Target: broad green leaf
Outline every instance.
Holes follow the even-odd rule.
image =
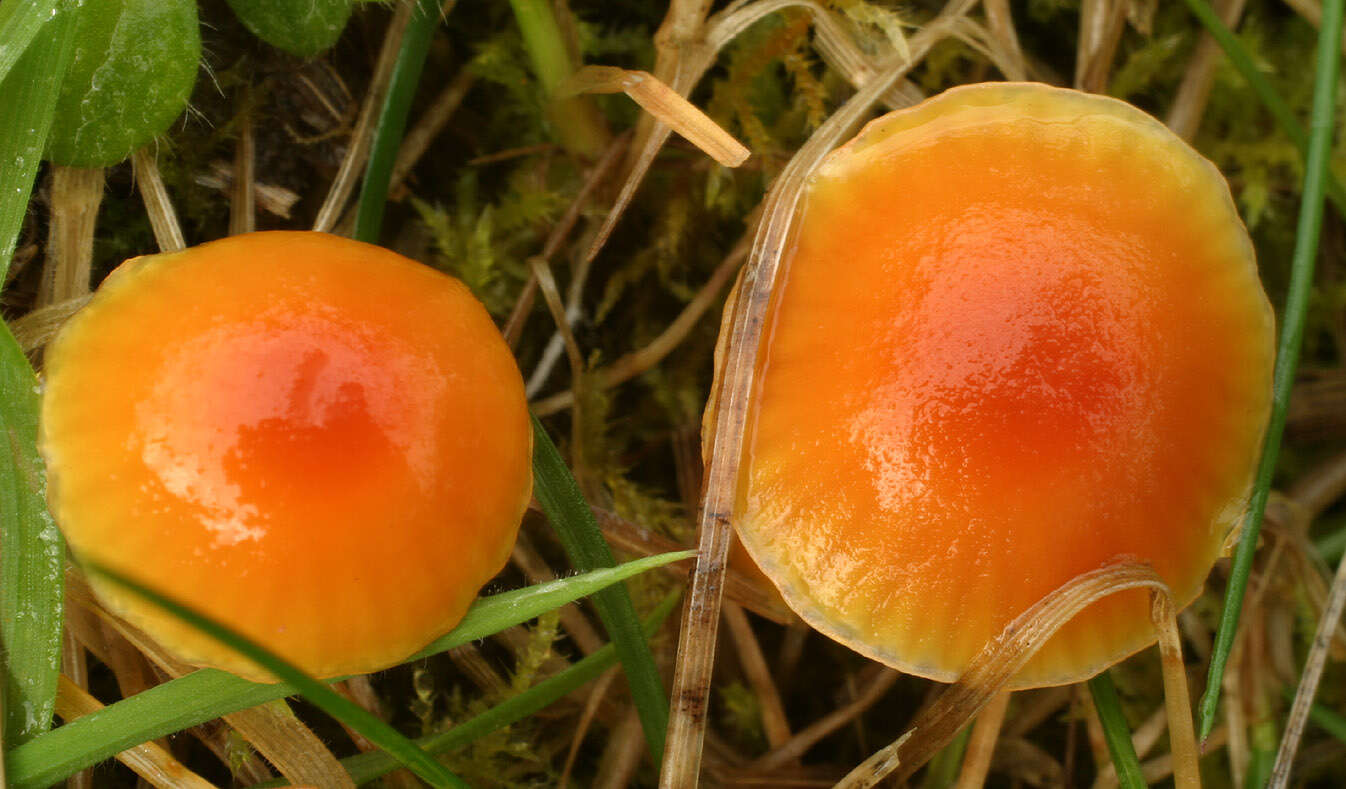
[[[184,111],[195,81],[202,49],[195,1],[191,0],[85,0],[80,8],[74,59],[61,90],[55,121],[47,148],[47,158],[58,164],[81,167],[105,167],[119,162],[164,131]]]
[[[12,787],[45,787],[137,744],[197,725],[225,714],[295,694],[296,688],[286,684],[267,685],[251,683],[223,671],[204,669],[163,684],[48,732],[7,755],[8,778]],[[633,561],[612,569],[601,570],[479,599],[452,632],[436,641],[410,659],[417,659],[486,637],[647,570],[692,556],[692,552],[664,554]]]
[[[64,544],[45,507],[45,472],[36,448],[39,399],[35,375],[7,327],[0,323],[0,501],[0,663],[3,667],[4,744],[19,744],[50,727],[54,706],[62,624]],[[55,14],[0,83],[0,282],[11,258],[52,116],[51,110],[72,50],[74,19],[69,11]]]
[[[27,2],[0,2],[0,82],[4,81],[11,70],[31,44],[44,24],[52,18],[56,10],[61,4],[61,0],[31,0]]]
[[[27,207],[31,190],[52,123],[54,108],[61,81],[70,61],[74,36],[74,14],[70,11],[55,12],[56,2],[0,2],[0,282],[4,281]],[[41,21],[49,23],[34,43]],[[33,18],[39,11],[43,19],[39,22]]]
[[[247,28],[264,41],[278,48],[303,57],[312,56],[328,49],[336,42],[344,28],[353,9],[353,0],[228,0],[229,5]]]

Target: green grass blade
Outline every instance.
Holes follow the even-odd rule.
[[[535,496],[559,536],[573,566],[578,570],[590,570],[614,565],[614,559],[577,484],[540,422],[533,417],[533,458],[535,482]],[[594,595],[594,603],[622,662],[654,764],[661,764],[668,721],[667,697],[647,642],[642,633],[631,599],[624,586],[615,586]]]
[[[222,671],[206,669],[167,682],[37,737],[7,755],[10,787],[45,787],[140,743],[179,731],[236,711],[295,694],[298,689],[287,684],[264,685],[252,683]],[[452,633],[439,639],[411,659],[417,659],[486,637],[650,569],[693,556],[691,551],[646,557],[618,566],[479,599]]]
[[[45,507],[45,473],[36,449],[38,402],[36,377],[8,328],[0,324],[0,423],[6,440],[0,451],[0,585],[0,643],[4,672],[4,745],[17,745],[50,728],[54,708],[61,647],[64,543]]]
[[[1309,137],[1282,96],[1259,69],[1251,56],[1206,0],[1184,0],[1188,8],[1222,49],[1231,63],[1254,91],[1271,114],[1279,127],[1298,149],[1303,160],[1308,161]],[[1340,212],[1346,215],[1346,190],[1330,171],[1326,175],[1327,181],[1326,188],[1328,196]]]
[[[439,754],[453,750],[535,713],[597,678],[617,661],[617,650],[610,644],[577,662],[564,671],[535,685],[522,693],[447,731],[416,740],[428,752]],[[357,784],[373,780],[397,767],[385,754],[371,752],[344,759],[343,763]],[[679,591],[668,596],[647,619],[642,629],[646,637],[651,636],[673,610],[681,596]]]
[[[408,23],[394,68],[387,95],[374,132],[371,151],[360,193],[353,238],[377,244],[393,167],[403,138],[410,108],[439,18],[440,3],[433,0],[421,0]]]
[[[93,573],[108,579],[170,613],[250,659],[284,682],[294,687],[311,703],[359,733],[434,787],[470,787],[422,749],[370,712],[332,690],[323,682],[316,679],[225,625],[136,582],[130,578],[107,567],[90,563],[85,567]]]
[[[60,4],[60,0],[29,0],[25,2],[0,2],[0,83],[4,82],[21,57],[28,49],[45,23],[51,19]],[[39,108],[47,105],[32,105]]]
[[[4,281],[15,247],[37,170],[48,138],[61,82],[72,58],[75,28],[74,10],[65,10],[55,15],[55,0],[39,2],[0,2],[0,282]],[[42,22],[48,22],[46,29],[38,35]]]
[[[45,470],[36,448],[39,401],[35,374],[6,326],[0,329],[0,427],[5,441],[0,442],[0,601],[0,672],[3,676],[3,744],[17,745],[50,728],[55,700],[61,640],[64,544],[45,507]],[[52,119],[61,80],[73,53],[75,19],[72,10],[54,15],[49,3],[6,3],[0,11],[0,83],[0,283],[8,269]],[[46,26],[19,42],[34,10],[43,10]]]
[[[1123,715],[1118,695],[1109,673],[1105,671],[1088,681],[1088,686],[1104,732],[1106,742],[1120,785],[1124,789],[1145,789],[1146,785],[1129,729]]]
[[[1328,0],[1324,5],[1324,16],[1318,42],[1313,105],[1304,181],[1289,288],[1282,321],[1282,331],[1275,368],[1273,410],[1244,529],[1235,553],[1220,623],[1210,663],[1206,689],[1199,706],[1201,739],[1205,740],[1214,726],[1224,670],[1237,631],[1239,617],[1285,426],[1288,403],[1301,348],[1305,320],[1313,279],[1323,214],[1335,112],[1335,95],[1339,66],[1343,0]]]
[[[921,789],[948,789],[956,785],[971,735],[973,726],[969,724],[959,731],[952,741],[933,756],[928,765],[921,783]]]

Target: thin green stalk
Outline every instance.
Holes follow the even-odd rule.
[[[1342,35],[1342,0],[1328,0],[1324,5],[1324,16],[1318,42],[1314,95],[1301,204],[1291,274],[1274,377],[1273,410],[1245,524],[1234,557],[1220,623],[1212,653],[1206,689],[1200,703],[1200,730],[1203,741],[1214,727],[1224,669],[1234,640],[1284,430],[1291,389],[1299,358],[1323,215],[1335,113],[1335,95],[1339,64],[1338,46]]]
[[[596,106],[588,96],[573,96],[557,99],[557,91],[575,69],[556,19],[551,0],[511,0],[511,5],[535,74],[542,87],[548,104],[549,119],[555,127],[558,140],[567,150],[590,159],[596,159],[609,143],[609,135]]]
[[[947,789],[955,785],[962,765],[969,740],[971,736],[973,725],[969,724],[962,729],[949,744],[942,749],[931,759],[921,784],[921,789]]]
[[[355,223],[354,236],[357,240],[378,243],[391,175],[405,131],[410,109],[439,19],[439,2],[435,0],[420,0],[407,25],[391,78],[389,88],[374,131],[370,155],[361,189]]]
[[[137,744],[180,731],[232,712],[298,693],[298,689],[285,683],[256,684],[219,670],[202,669],[146,690],[39,736],[7,754],[9,787],[24,789],[48,786]],[[634,560],[613,569],[600,570],[479,599],[452,632],[440,638],[407,660],[416,660],[483,638],[654,567],[689,557],[693,552],[680,552]]]
[[[612,566],[615,561],[580,490],[542,424],[533,417],[535,496],[557,533],[573,566],[580,571]],[[641,631],[632,601],[624,585],[617,585],[594,595],[594,603],[622,662],[654,764],[661,764],[668,721],[668,701],[648,644]]]
[[[258,664],[282,681],[295,687],[308,701],[359,733],[434,787],[470,787],[417,745],[367,710],[329,688],[327,684],[318,680],[230,628],[186,606],[160,594],[107,567],[90,563],[85,568],[106,578],[170,613]]]
[[[1190,10],[1220,46],[1231,63],[1252,88],[1285,135],[1289,138],[1299,151],[1301,158],[1308,162],[1309,136],[1297,119],[1289,106],[1254,62],[1253,58],[1205,0],[1184,0]],[[1326,193],[1341,214],[1346,215],[1346,189],[1329,170],[1327,171]]]
[[[428,752],[438,754],[449,752],[535,713],[597,678],[617,661],[617,650],[610,644],[577,662],[564,671],[537,684],[487,711],[444,732],[417,739],[417,743]],[[373,780],[398,767],[386,754],[370,752],[341,760],[357,785]],[[674,609],[681,595],[680,590],[672,593],[653,611],[642,626],[645,637],[650,637]]]
[[[2,728],[5,747],[21,743],[50,728],[55,704],[62,626],[64,544],[45,506],[45,470],[36,448],[39,402],[36,376],[7,326],[0,325],[0,690],[4,703]],[[41,156],[48,138],[61,81],[72,58],[77,11],[67,7],[57,13],[52,3],[9,3],[0,6],[0,284],[4,279],[14,251]],[[41,29],[31,24],[31,11],[46,13]]]
[[[1122,711],[1119,698],[1109,673],[1105,671],[1088,681],[1088,686],[1105,735],[1105,739],[1120,785],[1124,789],[1145,789],[1146,785],[1129,729]]]

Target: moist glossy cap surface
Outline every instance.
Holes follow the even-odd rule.
[[[1226,536],[1242,514],[1269,409],[1273,337],[1272,314],[1258,280],[1249,241],[1218,171],[1156,121],[1116,100],[1030,84],[997,84],[954,89],[917,107],[877,119],[823,164],[809,185],[771,309],[745,451],[735,522],[745,545],[796,610],[815,627],[865,654],[911,673],[951,682],[979,648],[1030,605],[1077,574],[1123,559],[1150,562],[1184,606],[1196,596]],[[1093,604],[1055,636],[1011,684],[1021,688],[1080,680],[1153,641],[1145,595],[1133,591]]]
[[[531,490],[530,431],[520,373],[486,311],[459,281],[383,249],[318,233],[256,233],[128,262],[113,273],[47,351],[42,445],[51,475],[50,505],[74,552],[111,566],[232,626],[315,675],[328,676],[372,671],[395,663],[450,629],[507,558]],[[192,663],[225,668],[254,679],[267,679],[256,667],[110,584],[98,586],[103,602]]]

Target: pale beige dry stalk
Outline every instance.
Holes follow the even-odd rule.
[[[951,24],[970,10],[976,0],[950,0],[940,15],[911,39],[912,59],[893,60],[822,124],[787,165],[771,188],[732,318],[729,343],[722,360],[724,375],[712,406],[716,410],[713,444],[699,519],[700,546],[688,607],[682,625],[672,695],[671,713],[660,784],[665,789],[694,786],[698,780],[707,704],[725,569],[732,533],[728,523],[736,487],[749,399],[766,310],[806,177],[868,114],[880,96],[906,74],[936,42],[949,34]]]

